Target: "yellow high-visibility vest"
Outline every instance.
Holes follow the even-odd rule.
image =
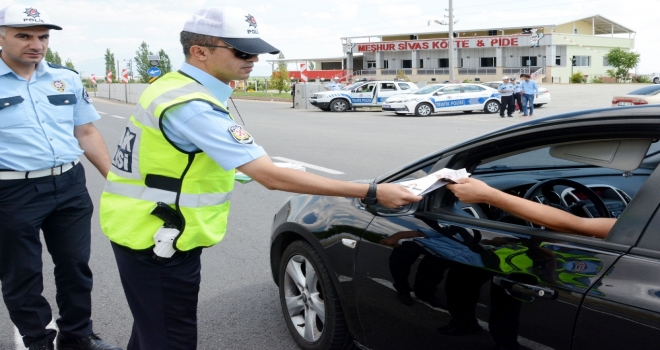
[[[163,225],[163,221],[150,213],[158,202],[163,202],[175,209],[183,219],[184,223],[181,232],[174,242],[175,250],[186,251],[199,247],[209,247],[221,241],[225,235],[230,207],[230,199],[234,184],[235,170],[226,171],[205,153],[200,151],[188,152],[176,148],[161,130],[161,118],[168,109],[192,101],[206,101],[215,109],[227,112],[226,107],[203,86],[191,78],[177,72],[167,74],[149,86],[142,95],[118,145],[100,202],[100,221],[103,232],[116,244],[138,250],[154,246],[153,236]]]

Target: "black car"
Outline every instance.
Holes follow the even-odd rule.
[[[290,332],[302,349],[337,349],[355,346],[365,349],[588,349],[658,349],[660,338],[660,150],[660,106],[646,106],[576,112],[517,124],[448,148],[375,178],[378,183],[399,182],[419,178],[443,168],[465,169],[475,177],[502,191],[562,209],[583,217],[610,217],[619,218],[605,240],[553,231],[539,227],[492,206],[464,204],[443,186],[424,196],[423,201],[397,209],[365,204],[358,199],[305,195],[293,196],[275,216],[272,228],[271,265],[274,281],[279,287],[282,310]]]

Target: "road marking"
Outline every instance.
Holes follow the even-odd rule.
[[[121,119],[127,119],[125,117],[114,115],[110,115],[110,116]]]
[[[345,173],[339,171],[326,168],[306,163],[286,158],[282,157],[270,157],[273,159],[300,165],[304,166],[307,168],[313,169],[331,174],[340,175]]]
[[[97,113],[102,114],[108,114],[105,112],[97,111]]]
[[[22,337],[18,329],[14,326],[14,332],[15,350],[27,350],[29,349],[25,347],[23,343]],[[49,324],[48,324],[46,328],[58,330],[57,326],[54,319],[53,318]],[[57,347],[54,348],[57,349]]]

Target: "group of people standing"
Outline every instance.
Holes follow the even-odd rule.
[[[501,96],[500,117],[504,118],[504,113],[506,112],[508,117],[512,117],[515,109],[515,104],[517,104],[520,112],[524,117],[529,116],[533,116],[534,108],[534,99],[538,97],[539,88],[537,82],[531,79],[531,75],[527,74],[521,74],[520,77],[523,82],[517,81],[515,77],[510,79],[507,75],[503,77],[503,83],[499,85],[498,90]]]

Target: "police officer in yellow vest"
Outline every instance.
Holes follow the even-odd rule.
[[[103,231],[111,240],[127,300],[134,318],[134,323],[128,349],[195,349],[197,342],[196,313],[200,279],[200,257],[202,249],[220,242],[225,234],[236,168],[268,188],[293,192],[351,197],[363,197],[389,207],[394,207],[421,200],[397,184],[359,184],[328,179],[308,173],[274,166],[264,150],[256,144],[252,136],[232,119],[225,105],[232,91],[229,81],[247,79],[259,55],[264,53],[277,54],[279,50],[260,39],[258,23],[249,11],[228,7],[199,10],[185,25],[180,37],[186,61],[178,72],[169,73],[155,82],[143,93],[117,147],[100,206],[100,218]]]

